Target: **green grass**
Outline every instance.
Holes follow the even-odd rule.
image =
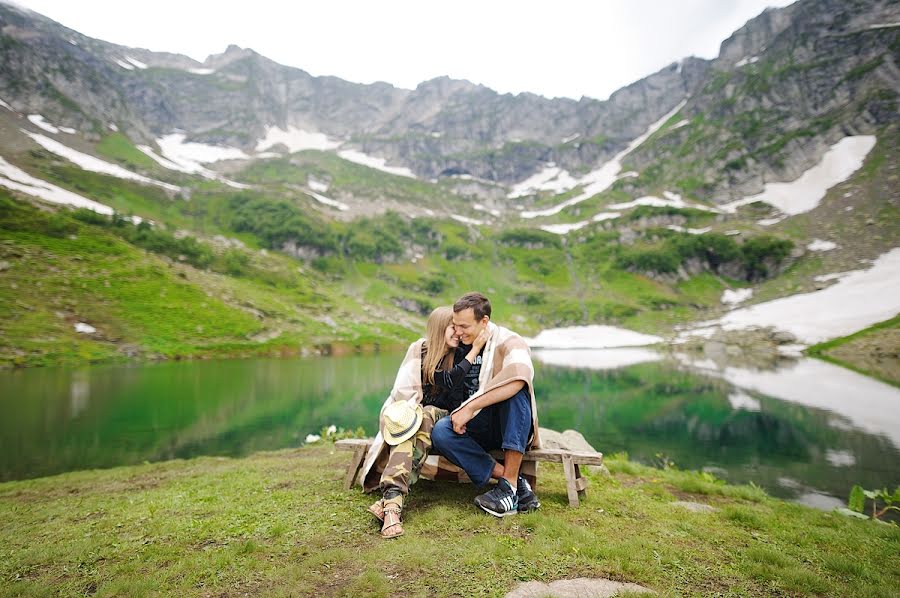
[[[896,366],[896,356],[899,349],[897,345],[897,333],[900,328],[900,314],[888,320],[881,322],[850,335],[828,341],[809,347],[805,353],[881,380],[900,388],[900,373]],[[873,367],[866,358],[874,351],[885,354],[881,361],[887,362],[885,366]],[[849,352],[841,351],[838,356],[834,353],[841,348],[853,348]]]
[[[333,305],[329,298],[334,292],[328,283],[286,256],[245,250],[230,250],[215,259],[235,254],[243,256],[237,276],[203,270],[141,250],[118,237],[115,228],[88,224],[72,218],[66,210],[50,214],[11,199],[5,191],[0,191],[0,259],[10,264],[0,280],[0,330],[0,364],[23,366],[125,360],[127,353],[146,357],[170,358],[261,354],[309,349],[321,344],[344,343],[354,347],[380,339],[381,346],[398,346],[416,334],[408,329],[382,325],[380,320],[390,321],[396,311],[389,306],[379,320],[365,315],[356,302],[346,302],[330,316],[338,323],[334,331],[319,321]],[[87,322],[99,330],[90,336],[74,332],[75,322]],[[277,332],[269,341],[255,341],[255,334]]]
[[[159,167],[154,160],[136,148],[126,136],[120,133],[116,132],[107,135],[103,137],[96,147],[99,154],[108,158],[121,162],[130,167],[135,167],[146,170],[157,170]]]
[[[537,490],[544,506],[536,513],[499,520],[477,511],[470,502],[478,490],[470,485],[424,482],[414,486],[405,513],[406,536],[388,543],[380,538],[375,520],[365,510],[372,499],[356,490],[342,491],[340,484],[348,457],[327,445],[257,454],[245,459],[206,458],[74,473],[0,485],[0,539],[5,557],[0,561],[0,595],[240,595],[473,595],[502,596],[521,581],[603,576],[644,585],[664,596],[725,594],[739,596],[894,595],[900,579],[894,560],[900,541],[898,527],[847,518],[772,499],[754,487],[725,485],[704,474],[647,468],[618,458],[609,459],[611,478],[589,474],[588,495],[579,508],[568,508],[560,466],[544,465]],[[707,503],[718,510],[711,513],[693,513],[671,505],[675,499]]]

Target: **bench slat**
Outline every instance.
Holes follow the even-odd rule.
[[[573,463],[587,465],[603,465],[603,457],[602,453],[595,453],[572,451],[561,449],[551,449],[533,449],[525,453],[523,460],[528,461],[541,461],[562,463],[564,455],[572,458]],[[335,442],[335,448],[339,450],[354,451],[361,447],[367,447],[371,445],[373,439],[343,439]]]

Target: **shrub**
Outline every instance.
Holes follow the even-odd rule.
[[[561,247],[561,241],[558,236],[545,231],[530,229],[509,229],[500,234],[499,241],[501,244],[519,246],[533,248],[554,247],[558,248]]]
[[[741,246],[740,250],[743,262],[747,270],[748,279],[753,280],[767,277],[769,273],[768,265],[779,266],[785,258],[789,256],[794,246],[791,241],[777,238],[770,235],[763,235],[749,239]]]

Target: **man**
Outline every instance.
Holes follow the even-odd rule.
[[[538,508],[540,504],[527,481],[520,473],[524,451],[533,446],[538,446],[536,410],[533,391],[533,369],[528,346],[520,336],[490,322],[491,304],[481,293],[466,293],[453,305],[453,324],[460,341],[453,361],[458,362],[470,351],[471,345],[482,330],[489,330],[489,339],[465,377],[467,400],[448,417],[438,420],[432,432],[432,443],[439,453],[464,470],[473,483],[483,485],[496,478],[498,485],[475,499],[475,504],[490,514],[501,517]],[[497,449],[505,451],[503,464],[497,463],[488,452]]]

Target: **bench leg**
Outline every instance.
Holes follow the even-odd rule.
[[[572,457],[563,455],[562,460],[563,467],[566,480],[567,492],[570,506],[575,507],[579,506],[579,491],[577,490],[576,481],[580,475],[580,471],[577,475],[578,466],[574,464]]]
[[[361,467],[368,448],[363,446],[355,449],[351,462],[348,467],[344,482],[344,487],[348,490],[352,487],[358,472]]]
[[[580,466],[576,463],[574,465],[575,481],[575,485],[578,495],[580,499],[584,499],[586,497],[586,493],[587,479],[581,475]]]

